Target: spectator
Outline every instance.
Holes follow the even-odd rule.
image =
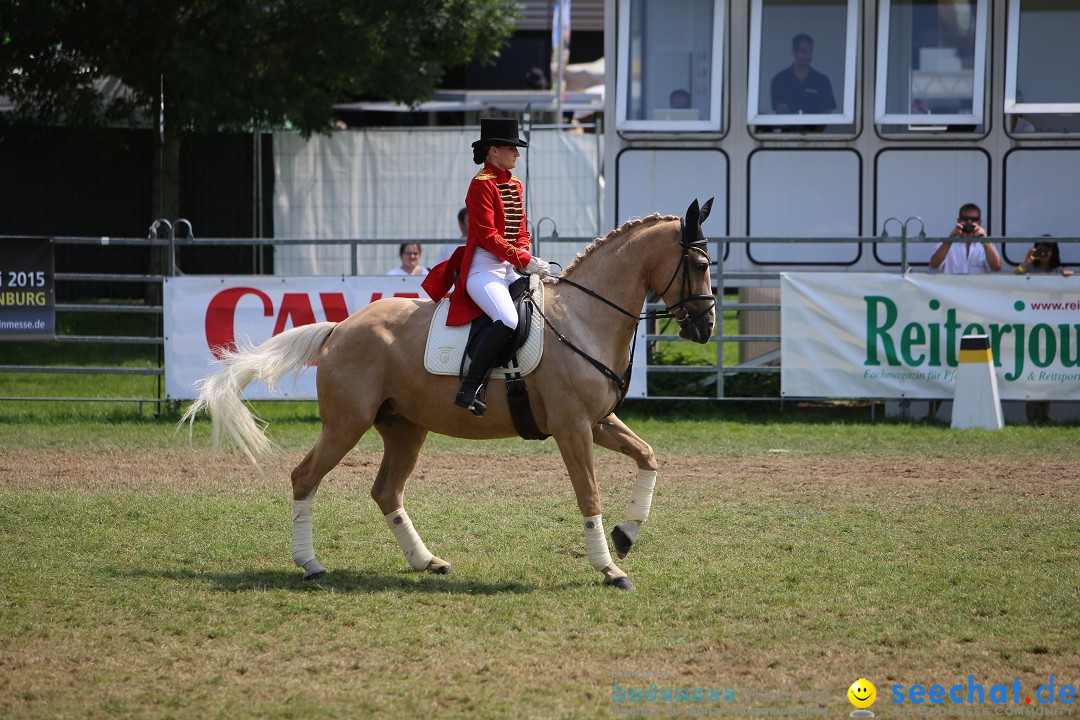
[[[388,272],[387,275],[396,276],[417,276],[422,277],[427,275],[427,269],[421,266],[419,263],[421,252],[421,246],[416,243],[402,243],[399,247],[399,256],[401,259],[401,265]]]
[[[1071,276],[1074,272],[1061,266],[1060,251],[1057,242],[1046,240],[1040,240],[1027,252],[1025,260],[1013,271],[1018,274],[1030,273],[1035,274],[1060,274],[1066,277]],[[1051,236],[1043,235],[1044,239]]]
[[[1034,125],[1020,114],[1011,114],[1009,117],[1010,129],[1012,133],[1031,133],[1036,132]],[[1016,97],[1016,103],[1023,103],[1023,93],[1018,91]]]
[[[1001,271],[1001,259],[993,245],[986,239],[987,235],[981,224],[981,211],[978,205],[970,202],[960,208],[957,221],[949,236],[951,238],[965,238],[963,245],[950,240],[940,243],[930,259],[930,267],[934,269],[942,267],[945,274],[978,274]],[[941,400],[930,400],[926,420],[934,420],[941,403]]]
[[[673,109],[689,109],[692,105],[692,99],[690,93],[684,89],[677,89],[672,91],[669,97],[669,106]]]
[[[549,85],[547,76],[543,69],[539,67],[531,67],[525,74],[525,84],[528,89],[533,90],[549,90]]]
[[[957,221],[949,236],[951,238],[964,238],[963,246],[949,239],[938,245],[930,260],[930,267],[934,269],[944,266],[943,270],[945,274],[977,274],[1001,271],[1001,259],[993,245],[988,241],[986,233],[981,223],[981,211],[977,204],[969,203],[961,207]]]
[[[1052,241],[1040,240],[1027,252],[1025,260],[1014,269],[1016,274],[1044,275],[1057,274],[1067,277],[1073,275],[1072,271],[1062,267],[1060,259],[1060,251],[1057,243]],[[1049,410],[1051,404],[1047,401],[1028,401],[1026,405],[1026,413],[1028,421],[1032,423],[1050,423]]]
[[[437,265],[448,260],[453,253],[460,245],[464,245],[467,239],[468,233],[468,219],[467,208],[463,207],[457,212],[457,220],[460,237],[460,243],[447,243],[440,245],[438,251],[434,265]]]
[[[819,114],[830,113],[837,108],[830,80],[824,75],[811,67],[813,57],[814,41],[808,34],[802,33],[794,36],[792,43],[792,53],[794,60],[792,65],[776,74],[771,80],[771,100],[774,112],[778,114]]]
[[[1011,131],[1014,133],[1034,133],[1036,130],[1033,124],[1021,115],[1017,114],[1012,114],[1010,117]]]

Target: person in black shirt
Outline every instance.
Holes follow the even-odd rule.
[[[794,37],[792,43],[793,64],[775,75],[771,82],[771,99],[774,112],[778,114],[821,114],[830,113],[837,108],[830,81],[826,76],[810,67],[813,57],[814,41],[808,34],[802,33]]]

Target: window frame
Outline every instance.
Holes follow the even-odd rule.
[[[986,126],[987,70],[987,52],[989,40],[989,18],[990,10],[988,0],[976,0],[975,49],[973,64],[972,114],[946,114],[890,113],[886,111],[888,86],[890,22],[893,0],[882,0],[879,11],[875,87],[875,122],[878,126],[889,125],[909,125],[915,130],[923,130],[935,126]]]
[[[713,30],[709,116],[708,120],[636,120],[627,118],[628,93],[630,78],[630,29],[631,3],[648,0],[618,0],[617,58],[618,66],[616,88],[616,130],[635,132],[671,132],[720,133],[724,131],[722,113],[723,86],[724,35],[727,0],[713,0]]]
[[[1022,0],[1014,0],[1009,3],[1007,21],[1004,105],[1004,114],[1080,114],[1080,102],[1046,103],[1016,103],[1017,76],[1019,61],[1019,25]]]
[[[860,0],[847,0],[845,44],[844,90],[840,106],[841,113],[821,114],[765,114],[757,111],[762,87],[760,78],[762,17],[764,0],[753,0],[751,8],[748,88],[747,93],[747,123],[752,126],[827,125],[853,125],[855,121],[855,104],[856,74],[858,62],[858,49]]]

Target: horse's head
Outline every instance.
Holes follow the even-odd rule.
[[[701,230],[701,225],[710,213],[713,199],[709,199],[699,210],[697,199],[690,205],[681,224],[681,232],[671,263],[661,263],[663,274],[671,273],[668,280],[658,276],[653,288],[664,287],[658,293],[667,306],[668,310],[680,326],[680,337],[699,343],[706,343],[711,337],[715,319],[715,298],[712,292],[710,269],[711,260],[707,250],[707,241]]]

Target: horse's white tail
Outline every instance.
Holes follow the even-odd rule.
[[[244,388],[253,381],[265,381],[270,388],[284,376],[314,362],[324,342],[338,323],[322,322],[293,328],[267,340],[257,347],[245,347],[234,351],[222,350],[221,357],[224,367],[198,383],[199,395],[180,419],[179,426],[188,423],[190,437],[195,416],[204,409],[210,414],[212,425],[212,441],[215,451],[219,448],[225,431],[257,468],[257,458],[271,455],[272,446],[263,429],[241,397]]]

